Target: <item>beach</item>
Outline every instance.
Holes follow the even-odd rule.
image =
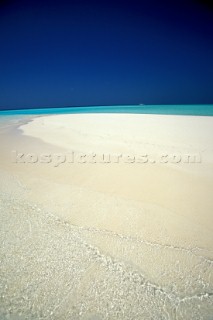
[[[23,319],[138,319],[142,320],[161,319],[200,319],[211,320],[213,312],[213,163],[213,117],[136,114],[73,114],[69,115],[28,116],[15,120],[8,117],[0,122],[0,137],[1,153],[0,164],[1,186],[1,259],[0,318]]]

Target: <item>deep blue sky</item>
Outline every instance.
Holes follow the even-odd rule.
[[[109,104],[192,104],[213,103],[213,10],[203,1],[150,0],[108,1],[103,0],[95,1],[91,0],[47,1],[43,0],[13,1],[0,1],[0,104],[1,108],[44,107],[58,107],[63,106]]]

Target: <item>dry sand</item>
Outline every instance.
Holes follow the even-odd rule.
[[[213,117],[205,117],[117,114],[75,114],[37,117],[30,121],[26,119],[0,121],[1,162],[1,235],[3,243],[1,250],[2,266],[0,271],[1,283],[1,316],[20,314],[21,319],[138,319],[142,320],[161,319],[212,319],[213,309],[213,204],[212,194],[213,186]],[[40,157],[43,153],[51,155],[55,161],[49,163],[15,163],[13,151],[25,154],[25,158],[30,153]],[[186,163],[186,155],[199,155],[200,163]],[[102,153],[111,155],[111,163],[100,163]],[[152,163],[134,162],[142,156],[147,154]],[[76,161],[59,163],[65,155],[69,160],[73,151]],[[169,163],[161,163],[162,155],[168,154]],[[181,162],[174,163],[174,155],[183,157]],[[96,163],[90,163],[92,153],[96,153]],[[78,163],[85,158],[87,163]],[[117,155],[122,155],[116,163]]]

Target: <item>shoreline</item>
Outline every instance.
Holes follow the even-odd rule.
[[[157,319],[167,311],[171,319],[175,319],[174,312],[178,315],[184,314],[187,320],[198,315],[206,317],[213,311],[213,302],[210,294],[213,288],[213,274],[212,270],[213,248],[212,212],[213,206],[211,194],[213,183],[211,172],[213,165],[212,154],[213,118],[187,118],[146,115],[102,115],[72,115],[37,117],[13,130],[13,124],[0,134],[2,156],[0,162],[0,174],[2,178],[1,206],[3,245],[0,255],[8,256],[3,265],[5,270],[10,270],[11,258],[16,247],[14,261],[29,272],[31,279],[25,276],[23,272],[14,269],[12,273],[0,274],[10,290],[3,289],[4,296],[2,314],[8,308],[14,308],[16,299],[20,299],[20,291],[15,289],[15,298],[11,298],[14,276],[19,274],[21,290],[26,290],[27,283],[31,283],[39,298],[42,293],[45,299],[36,301],[31,292],[27,291],[26,295],[35,307],[34,316],[39,309],[47,316],[49,310],[53,311],[52,318],[67,316],[83,320],[95,317],[108,320],[107,311],[112,319],[123,304],[124,312],[118,319],[130,319],[137,310],[138,314],[135,319],[151,320],[153,316]],[[48,163],[12,163],[11,158],[11,151],[40,154],[45,153],[63,154],[68,151],[75,150],[86,153],[93,149],[97,154],[105,150],[112,153],[143,152],[145,146],[148,152],[157,153],[163,151],[174,152],[186,150],[187,152],[204,151],[206,161],[184,168],[184,164],[152,165],[141,165],[134,163],[110,163],[106,165],[98,163],[64,163],[56,168]],[[30,316],[26,301],[19,304],[23,314]],[[48,298],[48,292],[53,292],[61,302],[54,311],[55,297]],[[103,297],[96,303],[90,299],[100,291]],[[110,300],[113,304],[115,309],[105,309]],[[44,286],[36,286],[37,280],[44,280]],[[64,292],[64,284],[73,289]],[[33,259],[33,263],[29,267],[29,259]],[[128,301],[127,292],[131,293]],[[42,274],[48,274],[43,279]],[[124,292],[123,298],[119,293]],[[73,295],[77,297],[74,302]],[[193,169],[188,167],[194,165]]]

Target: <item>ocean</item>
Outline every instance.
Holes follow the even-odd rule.
[[[174,115],[184,115],[207,116],[213,116],[213,104],[209,105],[122,105],[100,106],[94,106],[72,107],[49,108],[27,109],[6,110],[0,111],[0,116],[7,115],[31,115],[54,114],[61,114],[84,113],[123,113],[146,114],[151,114]]]

